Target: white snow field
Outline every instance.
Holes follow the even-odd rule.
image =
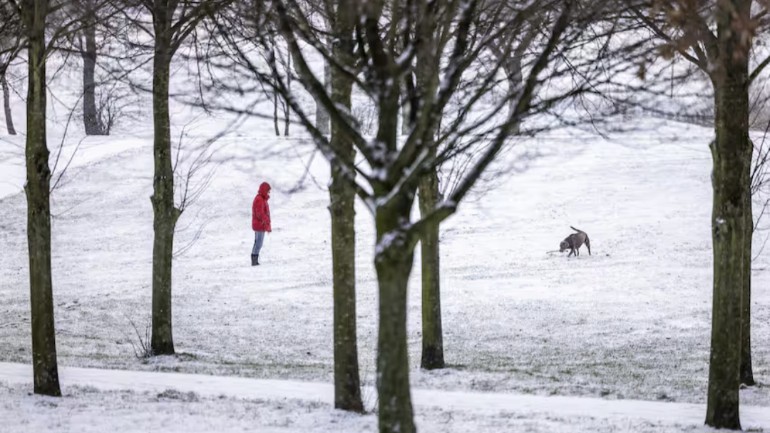
[[[10,399],[0,410],[16,413],[17,417],[4,425],[14,431],[63,431],[68,432],[101,431],[116,427],[119,431],[148,431],[159,424],[175,432],[227,430],[278,431],[376,431],[376,418],[372,415],[363,416],[328,410],[334,399],[332,384],[278,380],[167,373],[88,369],[65,367],[60,370],[61,378],[70,384],[71,394],[62,399],[41,397]],[[467,392],[412,390],[419,426],[427,431],[497,431],[501,428],[527,432],[580,431],[615,431],[622,430],[660,432],[709,430],[702,426],[704,405],[695,404],[630,400],[610,400],[582,397],[541,396]],[[27,365],[0,363],[0,395],[17,392],[20,385],[28,385],[33,369]],[[743,407],[741,411],[743,427],[751,431],[759,431],[770,424],[770,414],[765,407]],[[47,417],[40,417],[41,407],[45,409]],[[363,393],[375,393],[371,388],[365,388]]]
[[[31,375],[18,372],[31,362],[23,155],[23,137],[0,136],[0,363],[0,418],[4,431],[147,431],[161,426],[168,431],[377,431],[374,415],[351,415],[332,410],[328,385],[332,378],[332,311],[328,200],[328,166],[305,138],[273,138],[265,128],[230,133],[217,142],[211,184],[181,218],[176,242],[180,249],[199,236],[174,262],[173,308],[176,356],[141,360],[133,354],[139,339],[130,321],[136,324],[142,337],[150,316],[152,154],[150,132],[138,129],[134,135],[84,138],[53,197],[53,267],[57,344],[64,399],[31,396]],[[420,371],[420,320],[419,265],[410,280],[409,343],[418,427],[423,431],[651,431],[702,431],[707,383],[711,300],[710,176],[709,129],[641,119],[638,131],[607,138],[575,130],[555,132],[518,144],[532,158],[496,167],[509,173],[485,183],[442,228],[442,306],[447,370]],[[761,385],[741,391],[744,427],[769,431],[770,402],[770,256],[760,250],[763,233],[759,233],[754,267],[752,304],[754,373]],[[357,225],[359,347],[362,379],[373,385],[377,325],[377,292],[372,263],[373,231],[369,211],[359,205]],[[224,377],[216,386],[193,385],[199,376],[128,376],[123,372],[99,372],[106,380],[89,383],[89,373],[73,367],[211,375],[276,380],[278,390],[306,381],[307,398],[268,392],[270,386],[256,386],[247,394],[232,388]],[[249,267],[251,201],[262,180],[272,183],[271,210],[274,230],[267,238],[258,267]],[[593,252],[574,258],[549,253],[570,233],[570,224],[589,233]],[[186,143],[202,143],[216,128],[193,131]],[[83,137],[70,134],[63,154],[70,155]],[[376,397],[369,387],[365,392],[367,409],[376,407]]]

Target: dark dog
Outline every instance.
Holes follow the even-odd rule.
[[[571,234],[560,243],[560,252],[563,252],[567,250],[571,250],[567,257],[574,255],[579,255],[579,249],[584,243],[587,248],[590,256],[591,254],[590,245],[590,241],[588,235],[583,231],[570,226],[576,233]]]

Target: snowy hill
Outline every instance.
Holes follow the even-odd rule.
[[[506,160],[442,228],[442,304],[447,370],[419,371],[420,329],[419,265],[410,280],[409,337],[412,384],[421,389],[570,396],[703,403],[706,395],[711,307],[711,159],[707,146],[713,134],[709,129],[647,119],[634,119],[635,130],[606,139],[586,131],[562,130],[518,143]],[[137,98],[137,114],[110,137],[83,137],[75,120],[71,129],[66,127],[75,98],[65,92],[51,97],[49,140],[54,179],[64,172],[52,196],[54,293],[59,363],[64,366],[160,371],[330,382],[332,375],[332,311],[328,200],[328,165],[295,126],[292,138],[276,138],[267,119],[240,121],[221,113],[208,117],[179,103],[172,104],[175,140],[184,132],[182,168],[202,152],[212,158],[203,173],[211,174],[210,183],[180,219],[174,268],[174,338],[179,356],[141,360],[133,356],[150,318],[152,139],[147,98]],[[0,362],[31,363],[24,179],[24,137],[0,135],[0,330]],[[377,292],[372,263],[374,234],[370,214],[360,205],[357,214],[358,329],[362,379],[373,385],[377,322]],[[741,391],[744,403],[770,407],[770,284],[768,251],[760,251],[765,234],[758,234],[753,278],[754,374],[762,386]],[[273,232],[267,237],[259,268],[249,267],[251,201],[261,180],[272,183]],[[593,254],[572,258],[550,253],[571,232],[570,225],[589,232]],[[301,409],[312,413],[295,430],[303,431],[318,421],[333,425],[336,417],[307,402],[288,411],[273,401],[257,408],[279,418]],[[588,423],[575,431],[664,431],[657,425]],[[467,416],[432,409],[428,431],[442,429],[442,416],[458,416],[460,429],[483,424],[479,415]],[[553,416],[538,419],[531,431],[564,431]],[[16,94],[12,100],[17,128],[24,131],[23,102]],[[0,395],[22,396],[24,387],[0,382]],[[98,400],[90,389],[69,388],[84,401]],[[65,72],[55,78],[59,90],[78,78]],[[366,430],[374,421],[346,421],[349,429]],[[510,416],[489,420],[490,427],[511,425]],[[206,140],[224,131],[228,133],[208,148]],[[254,409],[233,404],[236,414]],[[370,393],[365,404],[372,409],[376,397]],[[10,404],[0,418],[19,409]],[[205,185],[206,174],[193,181]],[[215,411],[225,409],[207,400]]]

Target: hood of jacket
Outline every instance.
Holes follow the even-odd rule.
[[[262,196],[265,200],[269,199],[269,193],[271,189],[271,187],[267,182],[263,182],[260,186],[258,191],[258,195]]]

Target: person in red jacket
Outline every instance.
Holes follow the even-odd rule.
[[[268,202],[270,195],[269,195],[271,188],[267,182],[263,182],[259,188],[258,193],[254,199],[252,206],[252,228],[255,232],[255,242],[252,250],[251,257],[252,266],[259,265],[259,254],[263,244],[264,238],[266,232],[271,232],[271,227],[270,212]]]

